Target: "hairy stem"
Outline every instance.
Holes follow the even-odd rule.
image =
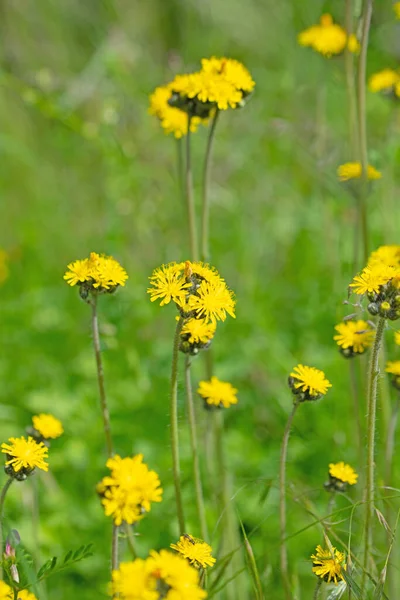
[[[375,440],[376,418],[377,393],[379,370],[379,356],[386,322],[385,318],[380,317],[378,323],[374,342],[372,350],[369,370],[368,391],[367,440],[367,451],[366,464],[367,468],[366,477],[366,508],[364,534],[364,558],[361,588],[363,598],[364,595],[370,550],[372,543],[372,520],[374,512],[375,482]]]
[[[190,434],[191,445],[193,465],[193,475],[195,484],[196,500],[201,536],[203,540],[209,540],[205,513],[205,509],[202,485],[200,469],[198,447],[197,435],[196,418],[193,397],[191,379],[191,363],[189,355],[186,355],[185,360],[185,382],[187,406]]]
[[[175,490],[176,504],[179,527],[180,535],[185,534],[185,525],[182,498],[181,489],[180,464],[179,453],[178,418],[178,373],[179,351],[180,335],[183,324],[183,318],[180,317],[176,327],[173,344],[172,364],[171,371],[170,404],[170,425],[171,445],[173,469],[173,474]]]
[[[4,504],[6,495],[14,479],[10,477],[6,482],[2,489],[0,497],[0,557],[2,560],[4,549],[3,531],[4,519]],[[3,576],[3,570],[1,566],[1,561],[0,564],[0,580]]]
[[[191,260],[196,261],[198,260],[198,246],[194,198],[191,153],[191,134],[190,130],[191,122],[191,117],[188,113],[188,129],[186,137],[186,168],[185,175],[186,197],[187,207],[190,248],[190,252]]]
[[[363,463],[363,436],[362,425],[360,415],[360,399],[359,388],[357,380],[357,376],[355,358],[349,360],[350,381],[351,385],[351,390],[353,402],[354,420],[355,418],[357,436],[356,434],[357,447],[359,462],[359,469]]]
[[[286,531],[286,466],[288,443],[293,420],[299,404],[295,400],[284,431],[282,442],[280,458],[279,502],[280,528],[280,560],[281,574],[285,592],[286,599],[291,600],[292,596],[288,569],[288,565],[286,541],[287,532]]]
[[[212,157],[212,153],[215,136],[216,127],[220,111],[216,108],[210,129],[207,144],[203,172],[202,206],[201,235],[201,256],[203,261],[207,262],[209,259],[209,205],[210,207],[209,199],[210,177]]]

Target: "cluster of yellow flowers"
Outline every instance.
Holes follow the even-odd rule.
[[[157,473],[148,469],[147,465],[143,461],[143,455],[139,454],[133,457],[121,458],[118,454],[107,460],[106,466],[111,470],[110,475],[103,478],[97,487],[97,491],[100,496],[106,515],[113,517],[114,522],[117,526],[124,522],[131,524],[135,523],[142,519],[146,513],[150,511],[152,502],[161,502],[163,490],[160,486],[160,481]]]
[[[112,293],[116,290],[118,286],[124,286],[128,276],[126,272],[120,264],[111,256],[100,255],[91,251],[89,258],[74,261],[68,265],[64,278],[70,286],[79,285],[82,297],[87,297],[89,292],[95,292],[99,293],[104,292]]]
[[[14,590],[7,584],[3,581],[0,581],[0,600],[14,600],[16,596],[14,594]],[[28,590],[19,590],[17,596],[17,600],[37,600],[36,596]]]
[[[298,36],[298,43],[303,46],[311,48],[326,57],[342,54],[346,48],[353,53],[358,53],[360,49],[360,44],[354,34],[348,35],[345,29],[341,26],[333,22],[333,17],[329,14],[323,14],[318,24],[314,25],[303,31]]]
[[[214,114],[215,110],[225,110],[242,106],[255,87],[255,83],[250,74],[243,64],[233,58],[213,58],[201,60],[201,69],[195,73],[177,75],[171,83],[161,87],[157,87],[150,97],[150,114],[157,116],[166,134],[173,133],[177,139],[187,134],[189,122],[191,131],[195,131],[200,123],[206,124],[209,116]]]

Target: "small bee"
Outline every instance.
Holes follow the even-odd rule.
[[[185,533],[184,532],[183,537],[186,539],[192,544],[195,545],[196,542],[195,541],[189,534]]]

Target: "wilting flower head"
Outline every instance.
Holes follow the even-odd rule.
[[[106,466],[110,469],[111,474],[103,478],[96,489],[101,497],[106,516],[112,516],[116,525],[120,525],[123,521],[131,524],[141,520],[146,513],[150,511],[152,502],[160,502],[163,493],[158,475],[153,471],[149,470],[147,465],[143,461],[143,455],[139,454],[131,458],[121,458],[118,454],[107,460]]]
[[[161,307],[173,301],[176,305],[181,315],[185,320],[194,318],[204,320],[215,325],[217,320],[225,321],[227,313],[235,318],[235,303],[232,291],[228,287],[215,268],[201,262],[189,262],[185,263],[171,263],[155,269],[150,279],[151,286],[148,290],[152,302],[160,300]]]
[[[169,104],[172,94],[171,84],[161,87],[157,87],[151,95],[149,113],[158,117],[160,123],[166,134],[174,134],[175,138],[179,139],[187,134],[188,126],[188,116],[186,112]],[[204,119],[194,116],[190,121],[190,131],[195,133],[200,123],[206,124],[208,122]]]
[[[335,326],[335,330],[338,332],[333,338],[337,343],[344,357],[349,358],[364,353],[367,348],[371,346],[375,336],[375,332],[366,321],[360,320],[356,321],[349,321],[343,322]]]
[[[208,348],[214,336],[216,329],[216,324],[203,319],[190,318],[186,320],[185,319],[181,332],[180,350],[191,355],[195,355],[202,349]]]
[[[298,43],[302,46],[309,47],[328,58],[334,55],[341,54],[347,48],[352,52],[359,53],[360,46],[356,37],[352,34],[349,36],[343,27],[334,23],[331,15],[327,14],[323,14],[320,19],[320,23],[312,26],[298,34]]]
[[[345,558],[345,554],[333,548],[324,550],[319,544],[316,549],[316,554],[311,556],[313,564],[312,571],[319,577],[328,583],[333,582],[336,586],[339,581],[343,579],[342,570],[346,570],[346,565],[344,564]]]
[[[369,80],[368,84],[370,91],[375,93],[382,92],[395,97],[400,97],[400,71],[388,68],[386,68],[372,75]]]
[[[50,414],[42,414],[37,415],[33,416],[32,420],[34,432],[35,433],[34,437],[39,441],[51,439],[55,439],[61,436],[64,432],[62,424],[60,420]]]
[[[170,547],[175,550],[186,559],[188,560],[190,564],[196,567],[205,569],[209,566],[213,566],[216,560],[211,554],[213,549],[205,542],[188,534],[181,535],[177,544],[171,544]]]
[[[396,360],[398,361],[389,361],[387,362],[385,371],[391,375],[392,375],[391,380],[392,384],[396,389],[400,390],[400,360]]]
[[[125,270],[113,257],[99,254],[92,252],[89,258],[74,261],[68,265],[64,278],[70,286],[79,285],[82,298],[86,298],[90,292],[102,293],[105,292],[111,293],[115,291],[118,286],[124,286],[128,276]]]
[[[296,400],[301,402],[306,401],[314,401],[319,399],[326,394],[328,390],[332,385],[326,378],[324,372],[312,367],[306,366],[299,364],[293,370],[289,377],[288,382],[293,394],[295,395]]]
[[[350,465],[346,464],[342,461],[343,462],[329,464],[329,481],[325,483],[325,488],[330,491],[334,491],[343,492],[346,490],[348,485],[353,485],[357,483],[358,475]]]
[[[197,393],[204,399],[206,407],[227,408],[234,404],[238,404],[237,392],[239,391],[228,382],[220,381],[217,377],[212,376],[210,381],[200,381]]]
[[[360,162],[348,162],[350,163],[345,163],[339,166],[337,170],[337,175],[340,181],[345,182],[354,179],[360,179],[362,175],[362,168]],[[367,172],[367,176],[368,180],[374,180],[382,178],[382,174],[372,166],[368,164]]]
[[[112,571],[112,583],[109,595],[118,595],[123,600],[202,600],[207,597],[207,593],[200,587],[199,573],[183,557],[165,550],[159,552],[151,551],[150,555],[146,560],[139,559],[126,563],[121,563],[118,570]]]
[[[32,473],[35,467],[48,472],[48,463],[44,461],[48,456],[48,448],[41,442],[36,442],[30,435],[27,439],[22,436],[19,438],[10,438],[7,443],[1,443],[1,451],[6,454],[5,472],[10,476],[18,480],[23,480]]]

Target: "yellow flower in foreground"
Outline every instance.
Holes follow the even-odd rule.
[[[342,349],[349,350],[353,353],[360,354],[364,352],[367,348],[371,346],[375,336],[375,332],[366,321],[362,320],[352,321],[343,322],[335,326],[335,330],[339,333],[333,338]]]
[[[329,58],[333,55],[341,54],[345,49],[347,45],[350,51],[358,51],[358,46],[355,45],[354,39],[350,36],[349,40],[346,32],[341,26],[334,23],[331,15],[327,14],[323,14],[320,19],[320,23],[309,28],[301,32],[298,36],[298,42],[301,46],[310,47],[316,51]]]
[[[50,414],[39,414],[38,416],[33,416],[32,420],[34,429],[45,439],[55,439],[61,436],[64,432],[61,421],[60,422],[57,418]]]
[[[186,534],[181,536],[176,544],[171,544],[170,547],[180,553],[184,558],[188,559],[190,563],[198,568],[205,568],[208,566],[213,566],[216,560],[211,554],[213,549],[205,542],[196,538],[194,538],[190,535]]]
[[[334,582],[336,586],[338,582],[343,579],[342,569],[346,570],[346,565],[344,564],[345,558],[345,554],[335,549],[335,548],[324,550],[319,544],[316,549],[316,554],[311,556],[313,563],[312,571],[327,583]]]
[[[400,376],[400,360],[396,361],[389,361],[387,362],[385,371],[388,373],[398,376]]]
[[[70,286],[87,284],[88,287],[100,292],[104,291],[113,292],[119,285],[124,286],[128,276],[125,270],[113,257],[102,255],[92,252],[89,258],[72,262],[68,266],[64,278]]]
[[[36,467],[44,471],[48,471],[48,463],[45,462],[48,456],[48,448],[41,442],[36,442],[30,435],[27,440],[26,438],[22,436],[19,438],[10,438],[7,443],[1,443],[1,451],[7,455],[6,467],[10,466],[15,474],[23,470],[29,473]]]
[[[369,79],[368,85],[370,90],[375,93],[378,92],[388,92],[393,91],[394,87],[400,80],[400,72],[393,70],[395,69],[386,68],[372,75]]]
[[[14,598],[14,594],[12,588],[3,581],[0,581],[0,600],[13,600]]]
[[[238,404],[237,392],[239,391],[228,382],[220,381],[217,377],[213,376],[210,381],[200,381],[197,392],[205,401],[207,405],[227,408],[234,404]]]
[[[208,594],[200,588],[199,572],[182,557],[162,549],[159,553],[152,551],[146,560],[138,559],[131,562],[121,563],[118,569],[112,572],[112,582],[110,594],[114,596],[118,594],[121,600],[159,600],[163,597],[167,600],[203,600]]]
[[[152,502],[161,502],[163,490],[160,486],[160,481],[157,473],[151,471],[143,461],[143,455],[139,454],[131,458],[121,458],[118,454],[107,460],[106,466],[111,470],[110,475],[103,478],[97,488],[98,493],[102,496],[102,502],[106,516],[112,516],[116,525],[120,525],[124,521],[131,524],[142,519],[146,513],[150,511]]]
[[[158,117],[160,123],[166,134],[174,133],[175,138],[179,139],[187,134],[188,124],[188,116],[186,112],[178,108],[170,106],[168,102],[172,94],[171,85],[157,87],[151,95],[149,113]],[[198,117],[192,117],[190,123],[190,131],[195,133],[200,122],[207,123],[203,120]]]
[[[149,279],[152,287],[147,290],[150,295],[151,302],[161,299],[160,306],[168,304],[172,301],[179,305],[179,306],[183,304],[187,294],[187,290],[191,287],[191,283],[187,282],[181,271],[176,263],[170,263],[154,270],[152,275]]]
[[[214,283],[203,281],[200,285],[195,294],[190,295],[188,302],[189,308],[195,311],[200,318],[204,318],[211,321],[215,325],[217,320],[225,321],[227,313],[235,319],[235,301],[233,297],[233,293],[229,290],[224,282]]]
[[[362,168],[360,162],[351,162],[340,165],[337,170],[337,174],[340,181],[347,181],[353,179],[357,179],[361,178],[362,174]],[[368,180],[374,180],[382,178],[382,174],[372,166],[368,164],[367,173]]]
[[[326,394],[328,390],[332,385],[326,378],[324,372],[313,367],[305,366],[299,363],[290,374],[289,383],[294,394],[303,393],[307,395],[306,399],[316,399]]]
[[[335,464],[333,463],[329,464],[329,472],[330,476],[344,483],[349,483],[347,484],[353,485],[357,483],[358,475],[350,465],[346,464],[343,461]]]
[[[36,596],[32,593],[26,590],[23,590],[18,592],[18,600],[37,600]]]
[[[187,341],[192,344],[197,343],[202,343],[204,344],[210,341],[213,337],[215,333],[216,329],[216,325],[203,319],[196,319],[193,318],[186,320],[182,328],[181,335],[183,337],[187,337]]]

